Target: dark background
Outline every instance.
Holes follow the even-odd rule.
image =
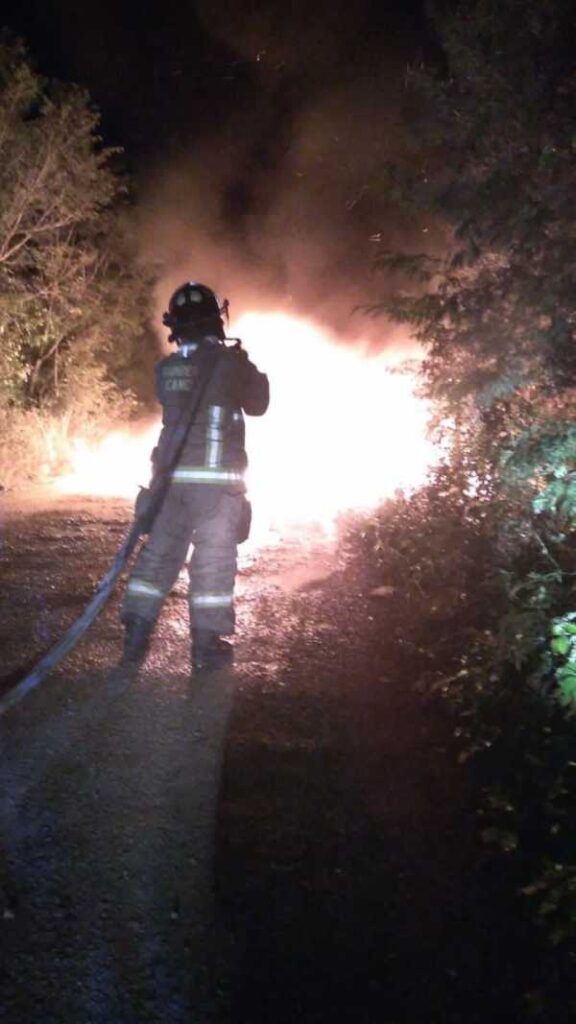
[[[322,320],[344,335],[368,336],[378,344],[384,344],[383,325],[353,312],[356,305],[376,300],[387,285],[371,273],[377,235],[388,246],[430,243],[429,225],[399,213],[386,195],[382,174],[383,163],[412,147],[405,130],[406,69],[434,53],[434,37],[420,0],[403,3],[264,0],[240,5],[229,0],[134,3],[105,1],[85,6],[69,0],[4,4],[2,23],[25,39],[41,73],[86,86],[101,113],[104,142],[123,146],[125,163],[134,183],[136,229],[143,259],[157,268],[159,308],[170,290],[186,277],[201,279],[230,296],[234,313],[249,308],[282,308]]]

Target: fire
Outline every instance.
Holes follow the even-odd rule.
[[[71,471],[57,478],[54,485],[62,492],[74,494],[87,494],[114,497],[134,498],[140,486],[146,485],[150,475],[150,454],[159,433],[159,421],[146,427],[111,431],[100,443],[95,443],[80,436],[72,439],[68,460],[71,465]]]
[[[343,510],[373,507],[399,487],[413,487],[423,480],[434,453],[426,435],[427,413],[426,404],[414,396],[414,379],[391,372],[391,356],[367,356],[365,352],[337,343],[329,334],[310,323],[280,314],[249,314],[242,318],[238,328],[253,360],[270,374],[272,400],[269,412],[261,419],[248,419],[247,426],[250,463],[248,482],[258,518],[279,529],[291,524],[315,523],[328,528]]]
[[[247,444],[250,460],[247,482],[255,513],[254,539],[261,542],[289,529],[317,525],[330,533],[337,516],[344,510],[373,507],[400,487],[410,488],[422,483],[435,451],[426,437],[427,407],[414,393],[414,381],[408,375],[391,373],[391,356],[371,356],[358,348],[338,344],[328,333],[312,323],[281,313],[244,314],[236,327],[252,360],[270,376],[271,406],[263,418],[247,418]],[[59,487],[70,492],[134,497],[139,484],[147,484],[150,452],[158,433],[159,425],[140,433],[113,432],[96,448],[77,441],[73,455],[73,473],[59,481]]]

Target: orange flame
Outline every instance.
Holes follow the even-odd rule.
[[[271,406],[264,418],[246,418],[250,464],[247,481],[255,512],[253,543],[271,542],[274,534],[315,524],[330,534],[337,516],[344,510],[373,507],[400,487],[411,488],[422,482],[436,452],[426,437],[428,410],[425,402],[414,395],[415,381],[407,375],[391,373],[391,355],[370,356],[364,351],[337,343],[328,333],[313,324],[287,314],[245,314],[236,325],[252,360],[270,376]],[[72,473],[56,482],[58,487],[69,492],[134,497],[139,484],[148,483],[149,455],[159,430],[158,424],[141,432],[113,432],[96,448],[77,440],[74,447]]]

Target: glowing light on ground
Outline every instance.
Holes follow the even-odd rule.
[[[373,507],[400,487],[411,488],[422,482],[435,453],[426,436],[427,407],[414,393],[414,381],[408,376],[391,372],[391,356],[370,356],[358,348],[341,344],[316,325],[285,314],[246,314],[234,325],[253,361],[270,376],[272,400],[268,413],[262,418],[246,418],[250,462],[248,485],[255,512],[253,544],[273,539],[275,534],[316,524],[329,533],[338,515],[345,510]],[[72,472],[58,481],[58,487],[69,492],[135,497],[138,486],[148,481],[150,452],[156,441],[159,424],[139,433],[114,431],[97,447],[76,440],[72,454]]]

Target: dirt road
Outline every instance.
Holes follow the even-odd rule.
[[[175,1024],[212,1022],[283,1024],[350,1021],[356,1024],[481,1021],[497,1012],[516,1020],[524,986],[514,951],[518,928],[496,881],[485,874],[476,841],[466,768],[457,764],[450,742],[450,726],[416,691],[390,629],[389,598],[371,598],[365,583],[327,546],[293,541],[244,560],[239,586],[235,669],[196,680],[190,674],[184,579],[167,602],[151,656],[135,681],[112,671],[121,643],[116,597],[79,647],[44,685],[4,718],[2,725],[2,977],[0,1019],[8,1024]],[[37,496],[2,499],[2,670],[5,688],[53,642],[84,606],[126,529],[130,511],[124,502],[81,499],[50,500]]]

